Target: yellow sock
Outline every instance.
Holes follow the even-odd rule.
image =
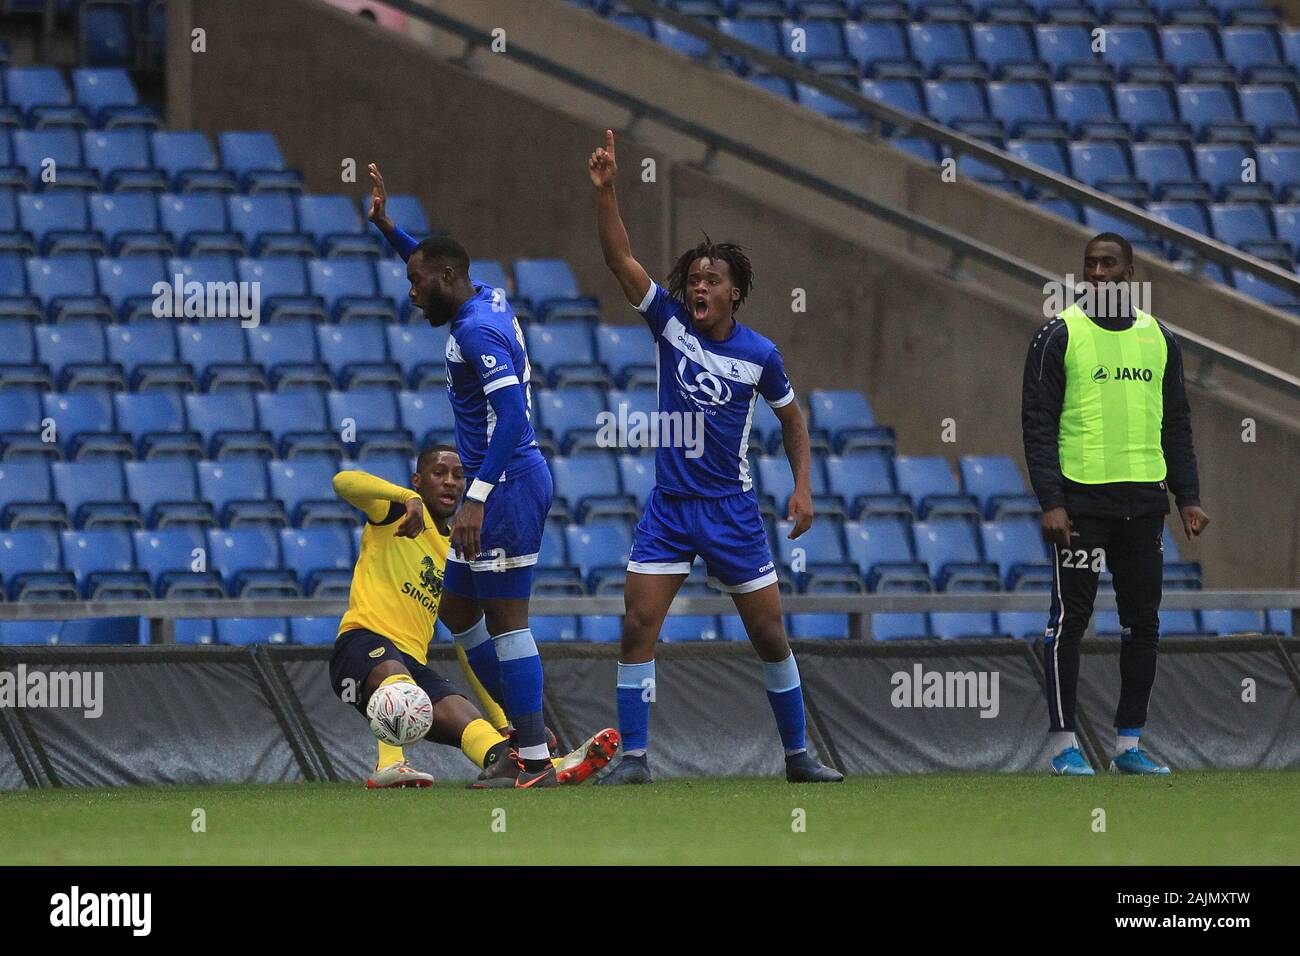
[[[384,679],[379,686],[381,687],[396,683],[415,683],[414,679],[410,674],[404,673],[402,674],[394,674]]]
[[[470,722],[463,731],[460,747],[465,755],[477,766],[482,768],[488,751],[506,738],[494,729],[486,720],[479,718]]]
[[[504,733],[508,725],[508,720],[502,708],[487,691],[474,674],[464,650],[460,645],[456,643],[455,648],[458,660],[466,681],[471,688],[480,705],[480,709],[487,721],[497,730]]]
[[[378,745],[378,760],[376,765],[376,769],[386,767],[394,763],[399,763],[404,761],[404,752],[402,747],[391,745],[383,741],[377,741]]]

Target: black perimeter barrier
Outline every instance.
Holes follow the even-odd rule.
[[[330,647],[235,646],[0,647],[0,695],[62,687],[60,701],[0,699],[0,790],[87,786],[362,780],[373,766],[376,743],[359,714],[335,698],[326,676]],[[1040,642],[994,639],[940,642],[795,641],[808,706],[810,747],[823,760],[850,774],[950,771],[1040,771],[1047,764],[1047,716]],[[1176,769],[1300,768],[1300,640],[1265,636],[1165,639],[1144,744]],[[657,652],[657,697],[651,720],[656,772],[664,776],[775,775],[782,769],[782,757],[755,654],[745,643],[662,645]],[[616,721],[614,692],[617,645],[544,645],[547,719],[566,748]],[[1104,768],[1118,688],[1118,639],[1090,638],[1083,643],[1079,704],[1080,739],[1094,765]],[[423,743],[407,748],[411,762],[442,780],[470,780],[476,771],[454,748]],[[462,687],[453,647],[441,645],[430,650],[432,666]],[[85,690],[84,699],[68,696],[74,683]]]

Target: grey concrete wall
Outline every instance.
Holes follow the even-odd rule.
[[[563,256],[614,321],[635,320],[600,260],[585,160],[607,124],[620,129],[627,118],[584,97],[526,77],[491,53],[480,53],[477,73],[447,64],[425,43],[388,33],[309,0],[276,0],[272,11],[255,0],[177,0],[208,33],[208,52],[173,54],[170,65],[192,92],[188,102],[171,101],[171,119],[209,131],[260,127],[274,131],[290,162],[304,169],[311,190],[364,194],[364,185],[340,182],[341,160],[380,161],[393,190],[418,194],[432,217],[481,257]],[[954,281],[935,269],[946,260],[889,228],[732,161],[721,162],[714,177],[681,161],[692,150],[663,131],[644,126],[644,135],[620,138],[620,201],[636,253],[655,276],[664,275],[672,251],[697,240],[701,231],[745,243],[757,268],[757,285],[742,317],[780,343],[798,388],[840,387],[866,390],[881,420],[897,427],[903,453],[1008,454],[1020,462],[1019,393],[1025,351],[1041,312],[1036,290]],[[1268,409],[1234,406],[1195,392],[1193,402],[1206,508],[1215,520],[1206,544],[1183,550],[1204,562],[1212,586],[1292,586],[1300,580],[1300,441],[1261,423],[1258,443],[1242,444],[1240,420]],[[728,113],[717,100],[730,91],[719,80],[694,99],[686,62],[638,44],[632,35],[606,36],[606,25],[533,0],[548,16],[509,28],[511,38],[529,37],[554,56],[571,46],[598,50],[620,80],[643,58],[656,55],[661,95],[681,101],[704,117],[722,116],[737,135],[783,104],[762,100],[763,110]],[[816,118],[797,116],[807,127],[785,129],[780,140],[831,176],[836,172],[889,198],[914,194],[916,205],[939,204],[915,185],[920,172],[887,147],[877,147]],[[987,234],[1041,241],[1060,273],[1070,269],[1080,243],[1031,211],[1008,214],[1002,199],[976,187],[954,184],[931,190],[960,208],[948,212]],[[1196,299],[1219,314],[1224,295],[1200,288]],[[514,0],[480,4],[504,18],[518,14]],[[872,151],[872,169],[844,161],[850,149]],[[645,157],[657,160],[656,182],[644,182],[636,175]],[[954,418],[958,441],[945,445],[939,436],[944,418]],[[807,313],[791,312],[792,289],[807,291]],[[1177,310],[1162,314],[1190,325]]]

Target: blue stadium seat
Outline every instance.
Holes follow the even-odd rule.
[[[792,521],[777,521],[776,528],[777,557],[790,571],[797,562],[810,570],[814,565],[845,564],[847,560],[841,533],[841,523],[824,517],[813,522],[812,526],[799,538],[791,540],[789,534],[794,526]]]
[[[214,193],[197,192],[185,194],[165,194],[157,197],[162,230],[171,235],[175,246],[188,257],[196,257],[228,253],[238,256],[244,253],[243,237],[228,230],[225,204],[221,196]]]
[[[595,330],[596,357],[607,369],[616,383],[625,388],[630,373],[635,370],[653,375],[655,348],[646,330],[640,327],[624,326],[610,326],[601,324]]]
[[[46,303],[46,316],[52,322],[68,325],[74,320],[95,321],[110,321],[113,316],[108,302],[97,293],[94,261],[89,255],[78,254],[26,260],[28,293]]]
[[[1042,572],[1050,567],[1049,557],[1044,545],[1037,522],[1031,518],[1020,517],[998,521],[986,521],[981,524],[981,533],[984,551],[989,561],[997,564],[1005,589],[1016,590],[1020,580],[1027,572],[1035,572],[1042,581]]]
[[[644,508],[655,485],[655,465],[651,456],[626,454],[619,457],[619,470],[622,487],[633,496],[639,508]]]
[[[878,612],[872,614],[872,631],[874,640],[923,639],[930,636],[926,613],[919,612]]]
[[[659,638],[666,643],[674,643],[700,641],[714,641],[723,639],[720,625],[717,617],[712,615],[669,615],[665,620]]]
[[[151,107],[142,107],[139,103],[138,93],[126,69],[84,67],[71,70],[74,99],[94,120],[96,126],[108,130],[126,127],[142,127],[146,129],[155,129],[161,124],[158,115]]]
[[[34,187],[42,183],[42,174],[54,173],[58,187],[99,188],[98,176],[81,166],[83,161],[80,136],[77,130],[69,128],[16,130],[12,135],[13,165],[26,169],[28,182]]]
[[[373,264],[363,256],[342,258],[311,260],[308,267],[309,288],[313,294],[322,297],[329,313],[339,322],[358,317],[376,316],[387,321],[396,321],[397,315],[390,301],[379,297]]]
[[[569,525],[566,529],[566,543],[570,561],[579,568],[592,591],[596,591],[602,581],[613,579],[621,582],[625,574],[631,543],[631,534],[626,525],[616,522],[603,522],[587,526]]]
[[[928,569],[916,562],[907,526],[896,518],[876,517],[857,522],[847,522],[844,527],[848,561],[856,565],[872,590],[883,590],[897,584],[910,584],[930,588]]]
[[[367,388],[348,392],[332,391],[327,394],[330,425],[341,433],[348,430],[361,457],[376,451],[396,451],[409,458],[415,453],[411,435],[399,427],[398,410],[392,392],[386,388]],[[353,429],[346,429],[350,421]]]
[[[907,26],[912,55],[919,63],[927,76],[940,76],[943,67],[953,64],[968,64],[976,59],[965,26],[958,22],[912,22]]]
[[[584,641],[594,643],[614,643],[620,641],[621,631],[621,618],[615,615],[588,615],[580,618],[579,627],[580,638]]]
[[[97,455],[111,455],[121,452],[123,457],[131,457],[132,448],[129,437],[117,433],[114,422],[111,393],[98,388],[66,393],[46,393],[43,398],[43,417],[54,422],[56,437],[70,459],[92,451]]]
[[[702,60],[708,57],[710,50],[709,44],[697,37],[662,21],[656,21],[654,25],[654,34],[657,41],[671,49],[690,58]]]
[[[1007,141],[1008,152],[1024,161],[1036,164],[1061,176],[1070,177],[1071,175],[1062,146],[1059,142],[1045,139],[1015,139]]]
[[[556,494],[567,503],[569,512],[583,522],[606,515],[626,515],[634,521],[640,516],[633,498],[622,493],[616,458],[608,451],[590,451],[563,457],[552,458],[550,462]]]
[[[220,574],[231,595],[245,598],[264,597],[300,597],[301,590],[292,571],[282,569],[278,536],[275,529],[264,527],[250,527],[228,530],[209,530],[208,535],[210,567]]]
[[[555,322],[544,325],[532,325],[525,332],[527,352],[536,377],[541,370],[553,385],[560,385],[561,373],[579,366],[588,368],[596,363],[590,328],[585,323],[577,322]]]
[[[1271,186],[1275,198],[1291,202],[1300,195],[1300,144],[1275,144],[1256,147],[1259,180]]]
[[[61,570],[59,542],[55,535],[31,528],[0,532],[0,580],[4,583],[9,600],[79,600],[72,574]]]
[[[60,113],[61,109],[72,106],[71,95],[58,68],[46,66],[29,67],[11,67],[3,69],[3,83],[6,94],[5,101],[19,108],[23,113],[30,127],[39,127],[42,115],[50,111]]]
[[[7,528],[19,528],[29,524],[65,527],[67,522],[62,504],[53,500],[48,464],[40,459],[16,459],[8,461],[0,461],[0,526]],[[0,402],[6,397],[0,394]]]
[[[231,229],[243,236],[246,247],[259,257],[280,256],[314,256],[317,250],[312,237],[299,232],[293,200],[289,194],[282,192],[267,192],[251,195],[231,195],[227,197],[227,209]]]
[[[1089,29],[1077,24],[1043,23],[1034,27],[1039,55],[1042,61],[1052,67],[1056,77],[1079,76],[1079,69],[1097,66],[1097,60],[1093,52]]]
[[[443,396],[415,391],[400,391],[397,396],[401,426],[411,433],[417,445],[423,445],[443,442],[454,433],[454,418],[450,404]]]
[[[239,457],[215,461],[201,461],[196,465],[200,497],[211,505],[214,512],[225,527],[236,528],[251,524],[270,524],[283,526],[288,523],[278,502],[270,500],[265,465],[257,458]]]
[[[1281,84],[1242,86],[1238,90],[1243,119],[1253,125],[1257,142],[1270,141],[1296,143],[1300,138],[1300,115],[1293,90]]]
[[[1203,629],[1210,633],[1221,635],[1265,632],[1264,614],[1257,610],[1236,610],[1204,609],[1199,612]],[[1164,611],[1162,617],[1170,612]]]
[[[294,617],[289,619],[289,638],[292,643],[302,645],[317,645],[330,646],[334,644],[338,635],[339,621],[334,615],[325,617]]]
[[[29,382],[25,385],[8,387],[0,391],[0,445],[4,451],[2,459],[11,459],[15,457],[14,448],[18,448],[19,453],[41,455],[57,459],[63,455],[59,448],[51,448],[41,441],[42,420],[45,416],[43,410],[42,393],[35,384]]]
[[[345,195],[302,195],[297,198],[299,229],[314,240],[321,255],[328,256],[356,254],[379,256],[385,248],[377,239],[364,233],[362,221],[354,203]]]
[[[133,535],[136,560],[139,568],[148,574],[158,598],[183,599],[221,598],[226,596],[219,575],[214,571],[207,569],[210,565],[206,536],[201,528],[190,524],[153,530],[136,530]]]
[[[469,273],[471,281],[484,285],[495,290],[500,289],[508,298],[511,292],[512,283],[505,269],[499,261],[490,259],[471,259]],[[400,273],[401,282],[405,283],[405,263],[393,263],[395,270]]]
[[[995,81],[988,84],[986,91],[989,99],[991,115],[1000,121],[1011,135],[1016,137],[1042,133],[1047,135],[1064,134],[1064,127],[1055,117],[1045,89],[1041,83],[1025,81]]]
[[[531,311],[544,321],[568,317],[599,318],[599,301],[593,298],[582,296],[572,271],[566,262],[560,259],[531,259],[521,258],[513,261],[513,271],[515,278],[515,297],[531,306]]]
[[[134,27],[135,11],[127,4],[84,3],[77,8],[77,36],[80,62],[94,66],[126,67],[132,65],[134,57]]]
[[[313,324],[307,318],[296,316],[247,330],[247,340],[250,359],[269,370],[275,387],[281,389],[291,386],[311,385],[329,389],[334,383],[327,368],[320,363]]]
[[[271,324],[288,317],[302,317],[315,322],[327,322],[323,299],[308,292],[305,267],[301,258],[294,255],[277,255],[264,258],[240,258],[238,268],[241,281],[259,284],[262,317]],[[246,198],[250,199],[270,199],[285,198],[281,193],[269,193]]]
[[[530,629],[538,642],[573,642],[578,640],[579,630],[577,617],[569,615],[565,616],[549,615],[544,616],[532,615],[529,620]]]
[[[160,232],[155,197],[150,193],[91,194],[88,199],[90,229],[102,235],[107,250],[114,255],[123,256],[138,253],[156,253],[170,257],[176,251],[169,235]]]
[[[1118,84],[1114,89],[1118,118],[1126,124],[1135,139],[1187,141],[1192,134],[1181,122],[1168,88],[1162,84],[1144,83]]]
[[[1171,142],[1148,142],[1133,144],[1132,151],[1135,177],[1147,187],[1151,194],[1159,197],[1202,198],[1207,200],[1211,198],[1208,190],[1199,180],[1192,168],[1191,160],[1186,149],[1182,144]]]
[[[350,529],[336,524],[324,524],[308,528],[286,528],[280,530],[280,541],[284,564],[297,574],[304,593],[310,596],[326,596],[319,592],[322,587],[328,588],[333,584],[337,594],[337,586],[341,581],[345,593],[355,560]]]
[[[165,528],[179,524],[204,525],[215,523],[211,507],[199,499],[194,466],[191,461],[177,456],[143,461],[130,461],[123,463],[128,497],[138,506],[142,518],[153,528]]]
[[[316,327],[319,356],[338,382],[346,389],[377,387],[400,389],[404,383],[401,370],[395,363],[388,361],[385,325],[376,319],[351,321],[347,327],[322,325]]]
[[[1259,241],[1269,241],[1274,238],[1271,221],[1267,211],[1263,206],[1249,203],[1218,203],[1209,206],[1208,210],[1213,237],[1224,243],[1239,248],[1248,243]]]
[[[924,85],[926,111],[934,120],[949,125],[964,121],[988,119],[988,114],[981,86],[978,82],[970,80],[927,80]]]
[[[996,612],[997,633],[1014,638],[1032,640],[1043,636],[1046,624],[1046,610],[1042,611],[1006,611]]]
[[[170,286],[172,281],[166,276],[163,258],[153,253],[113,259],[100,259],[96,264],[99,289],[118,318],[128,322],[151,316],[155,297],[154,288],[157,283],[165,282]],[[160,358],[156,361],[175,361],[174,340],[169,326],[163,326],[166,330],[166,346],[171,354],[171,358]]]
[[[1215,38],[1215,32],[1203,25],[1171,24],[1159,28],[1162,58],[1177,71],[1179,79],[1186,81],[1190,70],[1199,67],[1217,65],[1222,62]]]
[[[257,644],[282,644],[288,641],[289,628],[286,618],[269,617],[265,618],[231,618],[215,618],[216,643],[241,646],[249,646]]]
[[[855,106],[810,85],[803,83],[795,83],[795,100],[802,106],[835,120],[857,124],[863,123],[860,113]]]
[[[165,190],[168,184],[164,176],[152,167],[146,131],[140,128],[132,127],[120,129],[85,131],[82,135],[83,160],[86,168],[94,170],[105,188],[111,190]]]
[[[789,636],[796,639],[836,639],[849,637],[848,614],[822,613],[797,613],[790,615],[790,627]]]
[[[918,513],[923,513],[927,499],[938,496],[956,496],[962,494],[947,460],[940,456],[898,456],[893,460],[899,493],[909,496]]]
[[[169,131],[163,130],[150,133],[150,145],[155,167],[162,170],[175,190],[182,193],[192,188],[237,190],[238,185],[231,175],[218,167],[216,156],[205,134],[197,131]]]
[[[349,528],[356,526],[358,513],[334,495],[331,482],[338,469],[331,459],[321,456],[307,456],[289,460],[268,461],[267,469],[272,497],[280,501],[295,526],[306,528],[322,524],[341,524]]]
[[[973,24],[971,30],[975,57],[995,76],[1009,76],[1004,70],[1031,67],[1036,74],[1038,67],[1038,59],[1033,37],[1026,24],[990,22]]]
[[[77,191],[56,192],[23,194],[18,197],[18,226],[31,234],[39,250],[45,255],[73,252],[103,253],[103,247],[100,238],[89,233],[86,199]]]
[[[83,597],[88,600],[149,599],[153,596],[146,573],[136,570],[130,533],[121,528],[84,531],[63,531],[61,537],[63,567],[72,572]]]
[[[848,22],[843,25],[845,53],[854,61],[861,75],[876,75],[881,71],[896,68],[914,69],[906,33],[899,23],[884,21]],[[756,21],[735,21],[739,23],[753,23]]]
[[[1232,124],[1241,125],[1237,106],[1229,90],[1222,86],[1214,84],[1184,84],[1177,88],[1176,95],[1181,119],[1190,126],[1198,139],[1212,138],[1213,130]]]
[[[533,391],[534,422],[549,432],[565,452],[573,451],[575,446],[594,447],[597,430],[600,426],[599,415],[607,410],[604,390],[586,386],[550,390],[540,389]]]
[[[235,322],[212,322],[201,324],[182,324],[177,327],[176,334],[179,359],[193,366],[205,389],[214,390],[224,384],[267,388],[267,380],[260,367],[249,363],[244,330]]]
[[[890,495],[895,493],[888,455],[876,450],[859,450],[826,458],[827,486],[829,492],[840,496],[849,507],[850,513],[857,514],[863,499],[869,496]]]
[[[1292,612],[1288,609],[1271,609],[1266,612],[1267,627],[1270,633],[1286,636],[1293,636],[1292,619]]]
[[[203,451],[199,435],[187,431],[181,394],[169,389],[152,389],[144,392],[114,394],[113,399],[118,431],[131,435],[139,458],[146,459],[159,455],[176,455],[200,457]]]
[[[124,481],[121,465],[117,460],[109,458],[94,458],[80,461],[54,462],[51,466],[55,497],[63,503],[78,528],[88,529],[116,524],[139,526],[138,512],[134,504],[126,501]]]
[[[1086,136],[1097,129],[1098,124],[1107,129],[1117,124],[1107,87],[1097,83],[1069,82],[1057,82],[1052,85],[1053,105],[1057,118],[1067,125],[1072,135],[1076,137]],[[1071,144],[1071,152],[1077,146],[1088,146],[1093,144],[1086,142]]]
[[[275,138],[271,133],[262,131],[227,131],[219,134],[218,141],[223,167],[235,176],[247,192],[256,192],[264,188],[291,188],[300,182],[300,177],[287,169]]]
[[[1195,166],[1200,179],[1206,182],[1216,198],[1225,199],[1242,185],[1243,160],[1253,159],[1249,150],[1238,144],[1205,143],[1194,146]]]
[[[953,565],[978,565],[983,561],[974,531],[968,522],[956,520],[917,521],[913,527],[917,559],[928,566],[931,577],[937,587],[946,590],[951,585],[953,576],[965,570]]]
[[[270,433],[283,458],[309,452],[323,452],[341,455],[343,450],[338,434],[329,429],[324,397],[320,392],[310,389],[297,389],[290,392],[272,393],[258,393],[255,397],[260,427]]]
[[[772,497],[777,511],[785,515],[789,497],[794,493],[794,478],[787,460],[782,456],[762,456],[756,460],[756,473],[759,487],[763,495]],[[815,456],[810,465],[810,481],[813,495],[826,495],[830,493],[827,484],[823,466]]]
[[[1300,205],[1288,204],[1273,207],[1273,214],[1277,235],[1279,239],[1290,244],[1293,252],[1296,256],[1300,256]]]
[[[1280,53],[1276,40],[1276,30],[1261,26],[1230,26],[1222,29],[1219,34],[1223,49],[1224,59],[1236,69],[1240,80],[1252,80],[1256,70],[1260,68],[1277,67],[1281,65]]]
[[[865,96],[876,100],[895,109],[912,114],[923,115],[926,111],[920,85],[913,80],[900,78],[890,79],[863,79],[859,85],[860,92]]]
[[[962,456],[959,462],[963,490],[976,498],[983,513],[991,517],[996,515],[999,505],[1012,502],[1026,495],[1027,491],[1024,481],[1014,462],[1007,456]],[[1037,513],[1036,502],[1032,505],[1033,513]]]
[[[997,632],[995,626],[993,614],[989,612],[931,612],[929,616],[933,635],[944,640],[993,637]]]

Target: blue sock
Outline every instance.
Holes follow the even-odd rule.
[[[619,662],[616,692],[619,730],[622,741],[622,749],[625,755],[644,754],[648,746],[648,728],[651,704],[655,696],[655,664],[653,660],[644,663],[630,664]]]
[[[494,639],[495,650],[499,663],[504,708],[515,729],[519,755],[525,760],[544,760],[549,758],[542,712],[543,704],[543,669],[531,631],[526,628],[499,635]]]
[[[787,756],[806,750],[805,734],[806,724],[800,678],[793,652],[785,660],[778,662],[762,662],[767,693]]]
[[[499,703],[503,701],[501,674],[496,647],[487,630],[485,619],[481,617],[478,622],[466,631],[453,634],[453,638],[464,650],[471,669],[476,678],[493,698]]]

